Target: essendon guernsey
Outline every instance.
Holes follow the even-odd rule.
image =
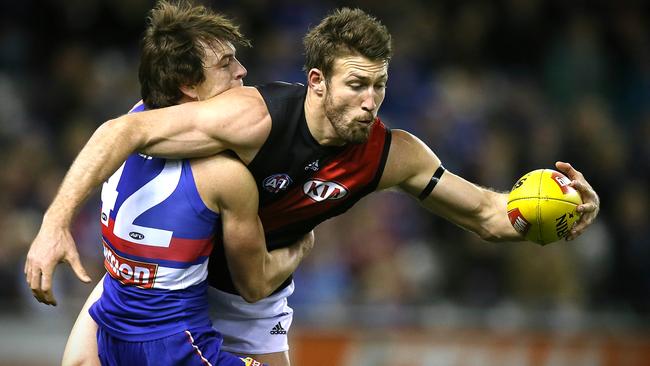
[[[378,118],[374,123],[368,141],[362,144],[352,144],[337,147],[321,146],[310,134],[304,114],[304,104],[307,88],[300,84],[274,83],[258,87],[272,118],[272,127],[269,137],[248,167],[256,179],[260,197],[260,215],[264,228],[269,250],[289,245],[323,221],[346,211],[363,197],[376,189],[386,163],[391,137],[390,131]],[[218,242],[209,263],[209,276],[211,285],[228,292],[235,292],[224,262],[223,246]],[[281,288],[291,282],[289,278]]]

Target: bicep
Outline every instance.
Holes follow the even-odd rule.
[[[138,135],[143,136],[141,151],[149,155],[170,158],[179,158],[208,156],[229,149],[241,156],[264,142],[270,130],[270,121],[266,118],[268,114],[264,102],[255,96],[251,90],[237,90],[229,91],[204,101],[184,103],[176,106],[132,114],[137,123],[135,127]]]
[[[138,151],[152,156],[168,158],[176,158],[197,157],[211,155],[226,149],[225,143],[214,134],[210,129],[208,105],[200,103],[184,103],[179,105],[129,114],[120,118],[122,124],[128,124],[125,138],[138,139]]]
[[[265,249],[264,242],[264,235],[261,222],[255,211],[254,213],[240,207],[230,210],[222,210],[222,224],[224,245],[226,249],[226,253],[229,257],[250,254]]]
[[[231,177],[225,187],[220,187],[219,202],[221,215],[224,244],[229,262],[238,258],[244,259],[248,256],[265,252],[266,250],[263,228],[258,215],[258,194],[254,179],[250,173],[242,164],[238,163],[237,173],[227,174]]]
[[[393,185],[398,187],[403,191],[419,200],[421,194],[430,182],[435,172],[441,165],[441,161],[428,146],[416,137],[404,131],[395,130],[387,164],[382,180],[388,178],[385,184],[389,186]],[[475,215],[484,199],[484,192],[481,188],[446,170],[439,179],[431,192],[420,203],[431,212],[462,226],[467,226],[466,219]]]
[[[379,185],[378,189],[384,189],[396,187],[414,197],[418,197],[428,184],[432,176],[441,163],[438,158],[429,147],[416,137],[409,133],[401,130],[392,130],[392,139],[387,161]]]

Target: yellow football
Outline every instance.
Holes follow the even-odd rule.
[[[527,173],[516,182],[509,195],[507,210],[510,221],[514,228],[528,240],[543,245],[554,242],[567,236],[575,222],[579,219],[579,214],[575,208],[582,203],[579,192],[569,185],[571,180],[561,173],[550,169],[539,169]]]

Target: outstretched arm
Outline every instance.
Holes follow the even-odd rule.
[[[29,250],[25,265],[26,280],[37,300],[46,304],[56,305],[51,286],[55,266],[62,261],[70,263],[77,276],[84,282],[91,281],[79,260],[77,249],[69,230],[70,224],[79,208],[97,186],[108,178],[131,153],[139,151],[158,156],[207,156],[226,149],[232,149],[246,161],[250,161],[270,132],[270,118],[264,102],[255,88],[242,88],[231,89],[214,98],[201,102],[194,102],[157,110],[129,114],[107,122],[98,128],[76,159],[67,174],[53,202],[45,214],[41,227]]]
[[[218,156],[193,161],[192,167],[198,189],[204,201],[212,209],[219,212],[221,217],[224,247],[228,265],[235,287],[243,298],[249,302],[255,302],[269,295],[281,285],[295,270],[300,262],[309,252],[313,246],[314,238],[312,231],[291,246],[271,251],[267,250],[263,228],[258,215],[258,191],[253,177],[246,167],[236,158],[222,154]]]
[[[57,305],[52,290],[52,277],[57,263],[66,262],[70,264],[79,279],[87,283],[91,281],[80,261],[78,252],[69,228],[76,213],[97,186],[108,178],[138,145],[138,141],[128,129],[129,125],[118,121],[110,121],[99,127],[77,157],[66,175],[58,192],[45,214],[39,231],[28,252],[24,270],[27,282],[38,301],[50,305]]]
[[[512,227],[507,216],[507,193],[501,193],[475,185],[446,170],[430,194],[421,201],[422,205],[432,212],[437,214],[458,225],[477,234],[485,240],[496,241],[517,241],[525,239]],[[387,164],[379,188],[399,187],[417,199],[441,163],[437,156],[422,142],[414,136],[404,131],[394,130]],[[574,229],[571,239],[580,234],[593,220],[598,209],[597,195],[579,172],[570,170],[567,163],[558,163],[557,167],[573,180],[572,185],[581,193],[584,203],[578,207],[584,218]]]

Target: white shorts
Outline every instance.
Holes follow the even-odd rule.
[[[214,328],[222,334],[224,340],[222,349],[229,352],[248,355],[255,355],[288,351],[288,334],[293,318],[293,309],[288,306],[287,298],[294,292],[294,282],[277,293],[255,303],[248,303],[240,296],[221,291],[211,287],[207,290],[210,306],[210,315]]]

